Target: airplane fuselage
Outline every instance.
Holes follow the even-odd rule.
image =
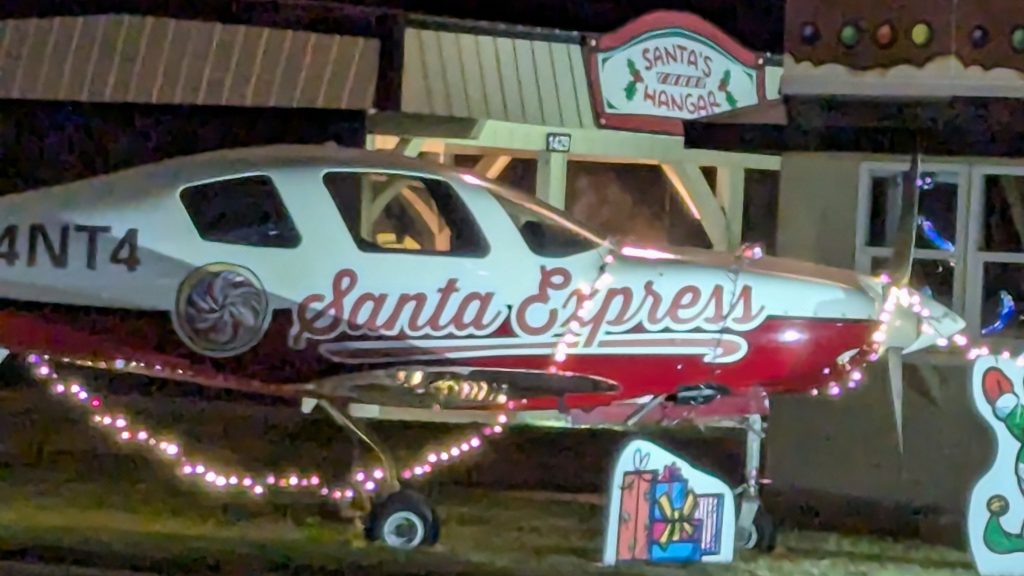
[[[862,278],[851,272],[774,258],[751,259],[703,250],[630,252],[608,244],[554,211],[463,174],[379,155],[316,147],[274,147],[245,151],[229,151],[176,160],[56,188],[4,197],[0,206],[0,345],[16,352],[38,351],[60,357],[93,358],[116,370],[133,361],[155,374],[244,389],[286,394],[311,382],[382,367],[445,366],[584,375],[616,384],[618,391],[570,395],[563,405],[585,408],[712,383],[738,396],[805,391],[827,383],[837,362],[858,361],[877,324],[878,302]],[[284,209],[268,227],[244,231],[249,237],[207,233],[203,206],[189,205],[187,195],[212,183],[252,178],[254,173],[272,182]],[[529,408],[545,409],[557,405],[555,395],[530,400]],[[216,223],[240,218],[229,205]],[[423,219],[411,225],[403,209]]]

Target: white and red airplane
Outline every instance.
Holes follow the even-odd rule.
[[[512,422],[621,427],[692,420],[739,424],[748,430],[747,463],[739,525],[744,545],[766,547],[771,529],[758,509],[759,453],[769,395],[814,391],[859,368],[868,355],[894,351],[892,361],[962,330],[965,322],[939,303],[921,296],[921,305],[930,312],[931,328],[923,331],[916,315],[894,311],[888,342],[872,345],[886,285],[850,271],[760,255],[753,245],[738,253],[623,246],[607,240],[550,206],[465,171],[393,155],[327,146],[277,146],[209,152],[0,199],[0,346],[15,354],[39,353],[157,377],[307,399],[306,410],[318,404],[366,439],[362,429],[348,418],[474,421],[511,405]],[[438,521],[423,500],[394,482],[378,498],[368,530],[376,535],[391,516],[413,514],[416,530],[403,546],[429,543]],[[917,202],[915,186],[903,221],[912,247]],[[891,377],[899,420],[900,369]],[[329,406],[331,399],[345,403],[347,416]],[[909,247],[897,257],[909,271]]]

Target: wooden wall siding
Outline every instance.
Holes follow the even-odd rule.
[[[571,44],[410,28],[405,31],[405,47],[402,83],[402,112],[509,121],[520,123],[577,128],[593,128],[594,122],[580,46]]]
[[[363,110],[372,106],[378,71],[379,40],[272,28],[140,16],[100,15],[95,16],[0,20],[0,98],[101,102],[176,103],[272,107],[304,107]]]

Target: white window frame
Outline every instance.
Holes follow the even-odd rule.
[[[966,297],[968,306],[964,312],[964,317],[971,335],[980,338],[984,271],[985,263],[1024,264],[1024,253],[1012,252],[996,252],[984,251],[979,248],[985,228],[985,185],[984,180],[987,176],[996,175],[1024,176],[1024,166],[1011,166],[978,163],[972,167],[970,214],[970,227],[967,242],[967,250],[969,257],[968,269],[969,279],[967,284]],[[1022,339],[996,336],[984,339],[991,346],[1019,344]]]
[[[1024,264],[1024,252],[993,252],[981,250],[980,245],[985,228],[985,178],[994,175],[1007,175],[1024,177],[1024,165],[1009,165],[980,162],[939,161],[922,163],[921,170],[931,172],[956,172],[959,176],[957,198],[957,228],[954,242],[957,249],[953,253],[932,249],[914,249],[914,260],[953,259],[955,263],[954,278],[953,310],[964,318],[968,335],[972,341],[983,342],[991,348],[1010,348],[1021,345],[1024,338],[1001,337],[997,336],[980,339],[984,270],[987,263]],[[862,163],[859,170],[855,265],[858,272],[871,275],[871,260],[878,257],[891,257],[893,249],[867,246],[869,230],[872,174],[907,170],[910,162],[884,162],[870,161]]]
[[[922,162],[920,169],[924,172],[950,172],[958,174],[957,191],[957,228],[954,241],[955,251],[951,252],[935,249],[914,248],[914,260],[941,260],[954,262],[953,281],[953,312],[963,315],[966,301],[969,301],[965,287],[970,273],[966,266],[969,250],[965,248],[968,238],[969,205],[971,197],[972,173],[970,164],[954,162]],[[872,175],[903,172],[911,168],[908,162],[863,162],[860,167],[858,178],[855,266],[857,271],[863,274],[872,274],[871,263],[873,259],[891,257],[893,253],[892,247],[877,247],[868,245],[872,194]]]

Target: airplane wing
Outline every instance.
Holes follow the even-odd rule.
[[[542,397],[558,397],[571,394],[612,394],[618,392],[619,386],[613,382],[593,376],[560,372],[503,369],[445,365],[441,366],[416,366],[351,373],[328,378],[305,385],[308,392],[325,397],[347,397],[360,402],[391,406],[414,407],[438,406],[449,409],[472,408]]]
[[[401,408],[477,409],[537,398],[554,398],[578,394],[615,394],[621,389],[617,383],[599,377],[562,371],[556,373],[543,370],[509,369],[452,365],[413,365],[343,372],[308,382],[293,383],[267,382],[227,375],[199,367],[141,361],[93,361],[55,357],[52,361],[63,366],[60,373],[79,372],[83,369],[104,372],[130,373],[212,387],[284,397],[315,397],[341,399],[354,402]]]

